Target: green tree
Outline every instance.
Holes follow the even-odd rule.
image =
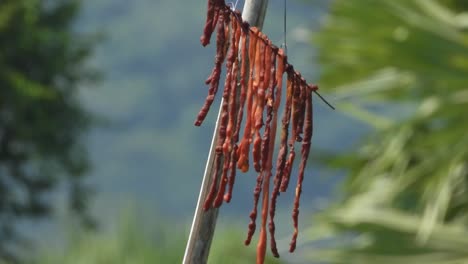
[[[321,259],[336,263],[466,263],[468,256],[468,121],[468,7],[466,1],[406,0],[337,0],[332,2],[330,13],[321,30],[315,37],[322,71],[320,82],[321,86],[331,90],[337,100],[338,109],[351,114],[375,129],[358,149],[334,159],[330,164],[350,172],[343,187],[344,195],[318,218],[323,225],[316,230],[319,238],[325,233],[336,238],[347,238],[313,255],[313,259]]]
[[[79,8],[79,0],[1,0],[0,5],[0,259],[13,259],[23,239],[15,228],[18,221],[48,216],[51,210],[52,202],[51,194],[58,183],[64,183],[70,198],[71,209],[85,217],[87,187],[83,184],[82,177],[89,166],[85,150],[82,144],[82,135],[89,127],[91,123],[90,115],[83,109],[77,97],[78,87],[85,82],[95,80],[95,75],[85,63],[90,54],[92,45],[95,41],[95,36],[80,34],[73,29]]]

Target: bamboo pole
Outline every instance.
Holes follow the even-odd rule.
[[[218,212],[217,207],[206,212],[203,211],[203,204],[212,181],[213,167],[217,137],[219,129],[219,123],[221,115],[221,107],[220,106],[208,156],[197,204],[195,211],[191,228],[182,264],[201,264],[206,263],[208,258],[211,244],[215,229]],[[246,0],[244,6],[242,16],[243,20],[247,22],[252,26],[256,26],[260,29],[262,28],[268,4],[268,0]],[[223,104],[223,99],[220,104],[221,105]]]

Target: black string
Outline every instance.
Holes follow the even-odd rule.
[[[328,105],[331,109],[336,110],[334,106],[329,103],[325,98],[320,95],[320,93],[315,90],[313,92],[317,95],[318,95],[320,99]]]
[[[287,0],[284,0],[284,10],[283,16],[284,14],[283,21],[283,37],[284,43],[283,43],[285,54],[286,56],[287,54]]]

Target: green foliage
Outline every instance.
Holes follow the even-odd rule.
[[[109,232],[105,233],[78,233],[73,236],[70,243],[65,249],[46,252],[36,260],[29,263],[34,264],[98,264],[102,263],[123,264],[168,263],[182,263],[186,239],[180,227],[168,224],[159,220],[156,226],[138,223],[134,216],[127,215],[121,218],[117,227]],[[248,248],[244,246],[238,232],[233,231],[217,235],[213,245],[208,263],[224,263],[231,264],[252,263],[255,259],[255,252],[252,247]],[[272,264],[280,262],[271,258],[265,262]]]
[[[12,248],[17,249],[19,237],[15,231],[15,223],[21,220],[46,216],[50,213],[51,205],[50,193],[58,183],[63,181],[68,183],[71,207],[77,212],[84,213],[86,190],[82,182],[81,177],[89,166],[86,154],[81,143],[81,136],[90,125],[91,119],[77,100],[78,85],[84,82],[94,80],[95,74],[84,64],[90,53],[94,37],[73,32],[73,24],[79,9],[79,0],[57,0],[53,1],[31,0],[2,0],[0,4],[0,167],[0,259],[11,259],[15,257]]]
[[[156,229],[152,229],[148,228],[144,225],[138,224],[134,218],[128,216],[123,218],[115,229],[107,233],[101,233],[87,232],[81,233],[77,232],[72,235],[69,245],[62,249],[58,249],[44,253],[38,260],[31,262],[37,264],[43,263],[52,264],[73,264],[84,263],[88,264],[107,263],[123,264],[126,263],[180,263],[184,245],[184,239],[178,231],[181,228],[173,227],[164,228],[160,226]]]
[[[465,225],[458,223],[438,223],[433,226],[430,234],[427,238],[416,237],[421,229],[421,223],[425,221],[422,215],[407,213],[384,204],[388,194],[385,191],[386,183],[380,183],[380,185],[369,192],[354,196],[343,205],[320,216],[318,221],[322,224],[308,231],[309,239],[316,240],[322,240],[324,236],[331,236],[334,240],[326,248],[309,250],[306,256],[315,261],[323,261],[327,263],[353,264],[368,263],[388,264],[393,263],[418,264],[463,264],[468,260],[468,232]]]
[[[254,263],[256,259],[256,248],[254,244],[246,247],[243,243],[245,239],[244,234],[244,229],[231,228],[230,230],[226,231],[220,233],[215,235],[210,251],[210,255],[208,261],[209,264],[225,263],[228,264],[235,264]],[[276,258],[272,257],[268,251],[265,260],[265,264],[278,264],[283,263],[281,258]]]
[[[331,7],[331,13],[315,40],[318,45],[320,62],[323,66],[321,87],[332,87],[338,102],[338,109],[342,109],[377,129],[360,148],[331,162],[338,168],[346,168],[350,173],[344,187],[345,194],[340,205],[333,206],[323,216],[329,224],[327,231],[339,237],[347,233],[350,238],[364,236],[367,240],[363,244],[344,243],[331,253],[320,255],[335,263],[466,263],[468,257],[466,229],[468,222],[468,126],[466,115],[468,107],[468,35],[466,20],[466,1],[451,1],[450,6],[434,0],[355,0],[351,1],[334,1]]]

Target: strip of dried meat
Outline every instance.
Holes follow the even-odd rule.
[[[247,106],[246,117],[246,124],[244,130],[243,138],[239,146],[238,153],[239,159],[237,164],[239,169],[243,172],[247,172],[249,168],[249,155],[251,136],[251,131],[252,121],[251,117],[252,113],[253,89],[253,79],[254,65],[256,54],[256,46],[257,41],[258,29],[252,26],[249,36],[249,73],[250,71],[247,91],[247,95],[246,102]]]
[[[304,173],[311,146],[311,141],[313,128],[312,95],[311,97],[312,89],[306,89],[305,94],[305,107],[304,130],[304,139],[302,143],[302,148],[301,153],[302,157],[299,169],[299,173],[297,183],[295,194],[294,204],[292,216],[293,220],[294,231],[291,243],[290,244],[290,252],[294,251],[296,247],[296,241],[298,233],[298,220],[299,210],[300,198],[302,191],[302,184],[304,177]]]
[[[274,140],[276,136],[276,132],[279,106],[281,102],[282,88],[284,69],[284,64],[285,57],[281,48],[278,53],[277,59],[278,61],[277,65],[276,74],[271,73],[274,77],[276,84],[276,92],[273,105],[272,115],[272,119],[270,140],[270,148],[273,149],[274,147]],[[275,257],[279,257],[279,255],[276,244],[275,235],[275,223],[274,221],[276,205],[276,201],[279,194],[279,190],[281,181],[281,174],[277,172],[274,181],[274,185],[272,193],[271,198],[269,213],[270,219],[269,223],[270,241],[270,247],[272,252]],[[273,153],[272,149],[269,153],[269,165],[271,165]]]
[[[218,175],[221,168],[222,162],[223,145],[226,135],[226,128],[228,120],[228,106],[229,88],[223,92],[223,98],[224,100],[222,106],[220,124],[218,140],[215,150],[215,155],[214,168],[213,179],[210,188],[210,190],[205,200],[203,209],[206,210],[210,209],[214,199],[217,192],[218,182]],[[229,20],[224,18],[228,13],[224,14],[220,14],[219,19],[218,36],[223,34],[223,40],[225,36],[225,24],[229,24]],[[224,44],[224,41],[220,41],[218,44]],[[217,82],[219,82],[219,73]],[[224,54],[223,56],[223,62],[224,60]],[[204,115],[206,116],[207,111]],[[224,49],[222,52],[224,53]]]
[[[269,208],[270,208],[269,201],[270,179],[272,175],[272,166],[274,143],[276,135],[276,114],[279,106],[281,95],[281,90],[276,98],[274,94],[276,83],[276,55],[272,52],[277,52],[277,48],[270,51],[265,51],[265,70],[266,68],[265,78],[263,81],[263,85],[268,93],[267,97],[270,101],[270,105],[267,104],[267,117],[264,134],[262,142],[263,143],[262,150],[262,163],[263,183],[262,216],[261,226],[258,245],[257,246],[257,263],[263,263],[266,251],[267,227]],[[273,252],[275,256],[279,256],[277,252]],[[274,102],[275,98],[279,100]],[[270,125],[273,120],[273,126]],[[284,61],[280,60],[280,64]],[[271,239],[275,239],[273,235]]]
[[[281,144],[280,151],[278,155],[277,168],[277,172],[282,174],[276,177],[281,179],[280,191],[285,193],[286,189],[284,183],[290,180],[289,178],[294,159],[294,149],[289,150],[289,155],[287,155],[287,144],[289,144],[291,149],[295,146],[288,143],[288,131],[291,119],[293,108],[293,98],[295,86],[295,79],[294,77],[287,68],[286,70],[288,74],[287,81],[287,90],[286,94],[287,98],[286,102],[285,111],[283,118],[283,124],[282,131]]]
[[[196,126],[200,126],[204,120],[213,102],[216,95],[218,89],[221,72],[221,68],[225,58],[225,53],[224,48],[226,40],[225,31],[225,18],[226,14],[224,12],[220,12],[218,19],[217,40],[216,47],[217,45],[217,51],[215,59],[215,65],[213,69],[212,73],[208,79],[210,80],[210,86],[207,98],[196,119],[195,124]]]
[[[240,122],[237,120],[239,112],[243,106],[244,103],[238,103],[237,99],[240,92],[239,89],[242,89],[242,85],[237,83],[239,72],[239,63],[243,62],[239,60],[238,51],[245,48],[245,40],[242,39],[242,26],[235,17],[231,20],[235,23],[235,46],[236,54],[232,72],[233,77],[231,83],[231,90],[229,110],[229,122],[227,132],[229,139],[225,144],[229,144],[229,152],[231,156],[229,160],[229,166],[228,189],[227,193],[223,197],[223,201],[230,202],[232,195],[233,186],[235,181],[236,174],[237,152],[237,145]],[[235,13],[235,16],[240,14]],[[243,48],[240,47],[241,44]]]
[[[235,119],[237,111],[236,107],[237,83],[238,61],[238,52],[240,36],[240,32],[237,21],[232,16],[231,23],[231,27],[232,31],[231,36],[231,43],[226,65],[227,73],[223,97],[224,98],[223,111],[226,110],[222,115],[227,114],[227,119],[226,136],[223,145],[223,150],[224,162],[219,191],[213,203],[213,207],[218,207],[223,203],[227,182],[228,184],[228,172],[231,171],[229,167],[231,163],[231,153],[233,146],[232,138],[236,121]]]
[[[207,13],[206,21],[202,36],[201,36],[200,40],[203,46],[205,46],[209,44],[213,30],[214,30],[215,20],[214,22],[215,15],[215,11],[216,7],[215,4],[215,0],[208,0]]]

